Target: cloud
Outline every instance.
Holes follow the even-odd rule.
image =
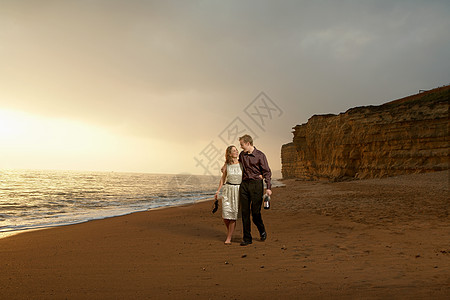
[[[282,105],[285,111],[282,122],[274,124],[270,136],[274,141],[282,137],[288,142],[290,138],[290,128],[317,113],[338,113],[354,106],[378,104],[426,89],[449,83],[450,67],[447,57],[450,50],[450,4],[446,1],[138,1],[104,1],[3,1],[0,13],[0,55],[3,61],[0,71],[0,107],[20,110],[48,117],[58,116],[95,125],[120,134],[144,138],[177,141],[182,145],[197,140],[196,147],[213,138],[261,91],[265,91]],[[191,144],[189,150],[193,155],[200,151]]]

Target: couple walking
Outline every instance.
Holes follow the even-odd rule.
[[[236,225],[239,203],[241,207],[243,227],[243,240],[240,245],[246,246],[252,243],[251,226],[250,215],[260,234],[260,240],[265,242],[267,235],[261,215],[261,208],[263,200],[264,187],[263,178],[267,185],[266,195],[271,195],[271,172],[265,154],[253,146],[253,138],[247,134],[239,138],[240,146],[243,150],[240,154],[235,146],[231,146],[227,147],[225,155],[225,164],[222,169],[222,176],[215,197],[216,201],[223,185],[224,187],[222,202],[222,216],[227,229],[227,236],[225,244],[230,245],[232,236]]]

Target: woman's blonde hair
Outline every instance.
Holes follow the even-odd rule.
[[[227,147],[225,153],[225,160],[226,164],[231,164],[233,163],[233,159],[231,155],[231,152],[233,148],[237,148],[233,145],[231,145]]]

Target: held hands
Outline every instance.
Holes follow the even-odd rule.
[[[266,193],[269,197],[270,196],[272,195],[272,191],[270,189],[266,189]]]

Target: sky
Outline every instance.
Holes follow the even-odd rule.
[[[40,169],[188,174],[214,174],[223,160],[225,148],[232,143],[239,147],[238,136],[248,133],[255,137],[254,145],[265,153],[275,174],[281,169],[281,146],[292,141],[292,126],[305,123],[314,114],[338,114],[356,106],[377,105],[450,83],[450,2],[430,0],[280,1],[184,1],[92,0],[0,0],[0,169]]]

